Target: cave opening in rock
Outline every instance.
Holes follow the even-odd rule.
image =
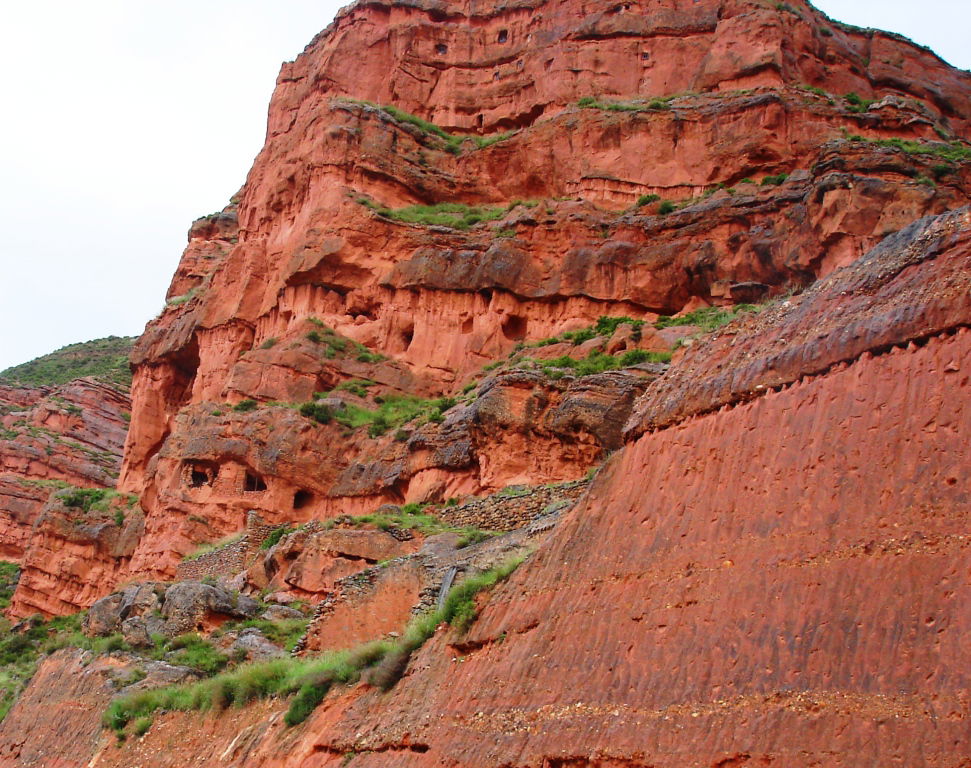
[[[414,337],[414,326],[408,326],[400,330],[400,336],[405,350],[409,349]]]
[[[508,38],[508,30],[504,29],[499,31],[497,41],[498,39],[498,43],[503,44],[507,42]]]
[[[301,489],[294,494],[293,507],[296,510],[304,508],[310,505],[313,501],[314,496],[311,492]]]
[[[259,492],[264,491],[268,488],[265,482],[260,476],[246,471],[244,483],[244,491],[249,492]]]
[[[207,463],[186,463],[183,468],[183,483],[192,488],[199,488],[213,485],[215,480],[218,475],[218,466]]]
[[[448,50],[448,46],[443,43],[439,43],[435,45],[435,50],[438,55],[445,55]]]
[[[520,341],[526,337],[527,329],[527,322],[526,318],[515,315],[507,315],[502,323],[502,331],[505,338],[509,340]]]

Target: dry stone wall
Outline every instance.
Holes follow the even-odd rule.
[[[470,527],[491,531],[510,531],[523,527],[532,521],[571,506],[587,487],[588,480],[579,480],[569,483],[529,488],[512,487],[504,492],[472,501],[457,507],[447,507],[437,512],[437,516],[448,525],[458,527]]]
[[[256,512],[249,512],[245,532],[240,538],[193,559],[184,561],[177,566],[176,580],[180,581],[189,580],[200,581],[206,578],[230,578],[243,571],[259,551],[262,544],[279,526],[266,523]]]

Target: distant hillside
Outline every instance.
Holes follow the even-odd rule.
[[[66,346],[56,351],[20,365],[12,367],[0,372],[0,380],[15,381],[24,384],[43,386],[57,386],[81,377],[95,377],[109,382],[127,387],[131,386],[131,374],[127,360],[136,338],[111,336],[106,338]]]

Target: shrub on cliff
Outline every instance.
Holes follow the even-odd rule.
[[[309,402],[301,405],[299,411],[302,416],[309,418],[321,424],[326,424],[331,422],[333,418],[333,412],[331,408],[321,403],[313,402]]]
[[[781,186],[788,178],[788,174],[785,173],[781,173],[777,175],[772,175],[764,177],[761,183],[761,186]]]

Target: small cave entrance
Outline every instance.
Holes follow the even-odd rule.
[[[461,332],[464,336],[472,333],[474,329],[474,320],[471,316],[462,321]]]
[[[500,44],[505,44],[508,40],[508,30],[503,29],[498,32],[497,42]]]
[[[314,499],[314,495],[309,491],[301,489],[294,494],[293,505],[294,510],[297,510],[305,508],[311,505]]]
[[[448,50],[448,46],[443,43],[439,43],[435,45],[435,52],[439,55],[443,55],[447,54]]]
[[[212,486],[218,476],[218,465],[208,463],[190,462],[183,465],[183,483],[190,488],[199,488]]]
[[[400,337],[405,351],[408,350],[414,338],[414,325],[410,325],[400,329]]]
[[[505,338],[514,341],[520,341],[525,339],[527,331],[527,322],[526,318],[516,315],[507,315],[502,323],[502,331]]]
[[[254,473],[247,471],[244,478],[244,492],[261,492],[267,490],[267,486],[262,477]]]

